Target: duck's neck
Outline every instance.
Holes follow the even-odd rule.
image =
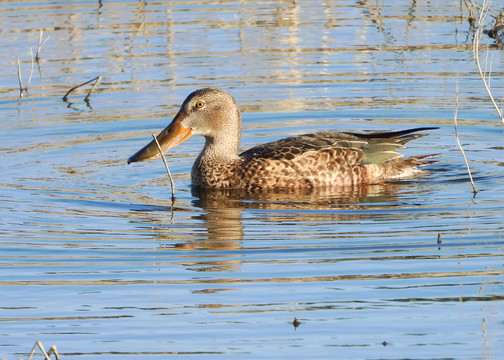
[[[206,137],[204,147],[198,158],[200,160],[223,163],[236,160],[238,156],[238,151],[240,139],[240,135],[239,133],[232,136]]]
[[[192,178],[193,184],[211,187],[226,187],[233,186],[239,177],[235,174],[239,169],[239,164],[242,162],[238,155],[239,146],[241,135],[241,115],[238,107],[220,109],[225,112],[220,115],[220,119],[225,121],[217,121],[216,126],[206,133],[201,133],[205,138],[205,145],[195,162],[192,169]]]

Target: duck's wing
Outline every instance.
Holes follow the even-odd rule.
[[[414,139],[424,136],[425,134],[417,132],[435,129],[435,127],[423,127],[400,131],[390,132],[355,133],[347,132],[320,132],[290,137],[276,141],[256,146],[240,154],[240,156],[246,160],[258,159],[287,160],[291,160],[308,152],[319,151],[326,149],[339,148],[350,150],[354,150],[360,153],[359,159],[360,165],[371,164],[378,164],[403,156],[395,150],[405,147],[404,144]]]

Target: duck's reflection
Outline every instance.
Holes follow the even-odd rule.
[[[255,192],[245,190],[223,189],[206,189],[192,188],[192,194],[196,199],[192,204],[209,212],[223,210],[230,208],[245,209],[266,209],[279,210],[286,209],[323,210],[339,208],[346,208],[359,209],[368,207],[371,203],[396,201],[399,188],[404,188],[405,183],[390,183],[386,184],[366,185],[325,189],[275,189],[268,191],[263,190]]]
[[[295,226],[324,224],[353,221],[357,222],[370,214],[369,209],[378,209],[397,205],[399,189],[405,189],[406,183],[393,184],[371,185],[327,190],[278,190],[266,192],[249,192],[241,190],[224,190],[192,189],[194,207],[204,210],[194,218],[203,222],[203,231],[198,232],[198,236],[190,236],[182,242],[172,239],[168,247],[183,250],[211,250],[215,251],[238,250],[244,248],[245,237],[254,241],[254,233],[261,240],[268,236],[269,226],[283,223],[288,226]],[[226,254],[219,253],[219,261],[202,261],[198,256],[199,269],[196,263],[187,264],[194,270],[203,271],[229,270],[237,265],[236,254],[228,254],[234,260],[222,261]],[[243,226],[252,226],[254,231],[245,231]],[[251,209],[262,210],[257,212],[249,211]],[[260,228],[264,223],[264,232]],[[275,236],[279,237],[278,230]]]

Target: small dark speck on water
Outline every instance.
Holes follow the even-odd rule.
[[[382,344],[383,346],[387,346],[388,344],[388,342],[387,341],[383,341]]]
[[[441,242],[441,235],[442,234],[438,233],[437,242],[439,244],[441,244],[442,240]]]
[[[295,330],[301,323],[295,316],[294,319],[292,323],[292,325],[294,326]]]

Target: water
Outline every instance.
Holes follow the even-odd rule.
[[[221,358],[497,359],[504,349],[503,312],[503,127],[483,90],[470,50],[472,35],[459,2],[297,1],[102,2],[1,2],[0,145],[0,356],[10,359],[25,358],[37,339],[47,348],[55,344],[63,358],[110,359]],[[372,186],[349,193],[280,194],[198,193],[191,190],[189,171],[203,143],[196,136],[169,152],[168,160],[175,180],[177,200],[172,208],[169,186],[161,161],[126,165],[126,159],[166,126],[187,94],[203,86],[219,86],[233,93],[243,112],[242,149],[290,135],[322,130],[396,130],[417,126],[440,126],[439,130],[409,144],[406,154],[440,153],[428,176],[392,184]],[[40,28],[47,39],[26,95],[19,99],[16,53],[20,60],[24,84],[30,75],[30,47],[36,50]],[[457,82],[459,89],[459,131],[479,192],[474,197],[463,161],[452,134]],[[504,59],[499,50],[488,51],[494,95],[501,98]],[[86,104],[84,89],[71,94],[67,103],[61,99],[69,88],[100,75],[104,77]]]

